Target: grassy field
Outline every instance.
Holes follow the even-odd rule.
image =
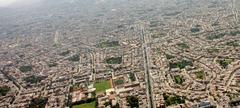
[[[169,95],[163,94],[164,99],[167,106],[180,104],[185,103],[185,99],[179,96],[173,95]]]
[[[122,57],[112,57],[107,59],[106,58],[106,63],[109,64],[121,64],[122,62]]]
[[[119,80],[115,80],[114,83],[116,85],[120,85],[124,84],[124,79],[117,79]]]
[[[21,66],[19,69],[20,71],[24,73],[28,72],[32,70],[32,66],[28,65],[30,66]]]
[[[204,71],[200,71],[195,73],[198,80],[199,79],[204,79],[205,78]]]
[[[184,60],[174,63],[170,63],[170,69],[174,68],[178,68],[182,69],[186,67],[187,66],[193,66],[193,65],[192,61],[188,60]]]
[[[96,89],[97,94],[98,93],[102,92],[106,92],[104,91],[111,88],[111,85],[109,80],[104,80],[106,81],[101,81],[94,84],[94,85]]]
[[[119,42],[117,41],[106,41],[99,43],[98,47],[99,46],[101,48],[111,47],[115,47],[120,46]]]
[[[178,43],[177,45],[183,49],[188,49],[191,48],[187,45],[189,44],[183,43]]]
[[[94,101],[92,102],[78,105],[75,105],[71,108],[96,108],[96,101]]]
[[[176,83],[181,85],[184,81],[182,77],[178,75],[176,75],[175,77],[174,75],[175,83]]]
[[[233,60],[231,59],[221,59],[216,61],[225,69],[227,68],[229,64],[231,64]]]

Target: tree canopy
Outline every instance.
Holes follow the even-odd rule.
[[[128,107],[129,106],[132,108],[139,108],[139,102],[138,97],[134,96],[127,96]]]

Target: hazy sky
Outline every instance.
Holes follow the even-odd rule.
[[[44,0],[0,0],[0,7],[4,7],[17,6],[25,6],[35,4],[37,4],[43,1],[46,1]]]
[[[16,2],[18,0],[0,0],[0,7],[6,7]]]

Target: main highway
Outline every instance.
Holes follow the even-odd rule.
[[[146,32],[145,34],[144,24],[141,24],[140,26],[141,32],[140,30],[141,34],[140,32],[140,38],[142,45],[143,56],[144,62],[144,67],[145,77],[147,88],[147,93],[148,101],[149,105],[148,103],[148,108],[155,108],[155,105],[153,100],[152,85],[152,81],[150,77],[149,65],[148,54],[148,50],[147,52],[148,48],[147,43],[145,39],[145,36]]]

